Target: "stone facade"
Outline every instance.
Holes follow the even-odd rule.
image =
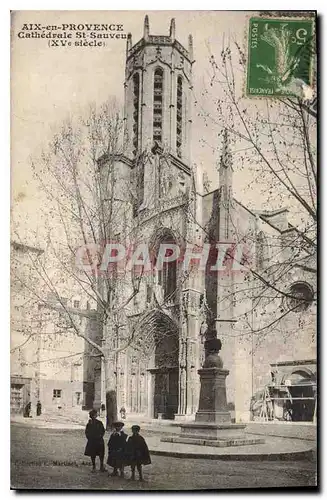
[[[169,35],[152,35],[146,15],[142,39],[133,46],[132,37],[128,35],[126,51],[124,125],[124,144],[121,154],[112,158],[104,156],[97,161],[101,173],[113,165],[115,181],[112,196],[114,239],[132,247],[140,243],[146,243],[155,256],[161,244],[173,244],[184,250],[188,245],[202,249],[208,244],[213,251],[217,242],[243,246],[242,252],[234,261],[252,271],[211,272],[210,267],[220,254],[212,254],[204,271],[192,262],[186,272],[182,259],[142,276],[138,292],[129,305],[127,317],[114,335],[110,324],[107,329],[109,335],[100,338],[96,310],[90,311],[80,297],[78,308],[74,307],[73,296],[69,306],[73,315],[84,322],[87,335],[100,346],[118,348],[127,330],[141,318],[141,325],[136,333],[142,347],[137,349],[134,344],[112,356],[110,368],[111,386],[116,387],[118,410],[124,405],[128,414],[180,420],[194,419],[199,404],[200,382],[198,371],[203,364],[205,335],[208,325],[214,325],[222,342],[221,355],[225,369],[229,371],[226,381],[228,410],[234,409],[236,422],[249,420],[250,401],[254,394],[271,380],[271,364],[281,369],[283,362],[311,365],[316,356],[314,301],[309,298],[304,308],[294,306],[292,312],[284,313],[290,305],[287,296],[294,286],[297,293],[316,292],[315,275],[307,270],[316,266],[303,245],[298,265],[291,265],[300,232],[287,221],[287,210],[252,212],[235,199],[233,192],[233,159],[229,150],[228,134],[224,136],[219,169],[219,189],[204,194],[202,173],[191,161],[192,132],[192,102],[193,40],[190,34],[187,49],[176,40],[175,21],[171,21]],[[82,338],[73,335],[54,337],[51,344],[43,333],[51,334],[60,319],[60,312],[43,307],[36,301],[27,308],[21,305],[26,301],[17,283],[13,283],[13,316],[15,324],[12,330],[12,402],[22,400],[19,412],[29,400],[34,408],[38,398],[48,411],[64,408],[98,408],[106,401],[104,362]],[[33,319],[41,334],[33,336],[25,349],[28,331],[20,332],[19,324],[29,324]],[[126,297],[134,289],[132,272],[119,292]],[[283,298],[270,287],[262,287],[262,279],[270,283],[278,282]],[[145,313],[151,320],[142,324]]]

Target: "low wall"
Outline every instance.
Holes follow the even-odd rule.
[[[279,437],[291,438],[312,441],[316,441],[316,424],[311,423],[291,422],[251,422],[247,424],[246,433],[252,434],[263,435],[267,435]]]

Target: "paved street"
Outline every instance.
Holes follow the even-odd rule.
[[[13,423],[11,435],[11,458],[12,462],[11,479],[11,486],[18,488],[30,488],[51,489],[55,488],[74,489],[127,490],[179,490],[266,487],[288,487],[311,486],[315,484],[315,464],[309,461],[286,462],[282,461],[260,461],[256,462],[207,460],[201,459],[191,460],[157,456],[152,455],[152,465],[145,467],[145,482],[130,481],[130,472],[127,470],[125,479],[108,477],[106,473],[91,474],[88,458],[83,455],[85,443],[83,430],[35,429]]]

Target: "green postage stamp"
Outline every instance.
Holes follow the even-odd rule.
[[[266,18],[250,18],[249,25],[248,56],[246,92],[248,96],[270,96],[274,97],[290,95],[303,95],[308,87],[312,85],[313,56],[315,52],[314,31],[314,19],[299,19],[295,20]]]

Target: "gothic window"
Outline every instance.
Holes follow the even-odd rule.
[[[158,285],[162,286],[164,290],[164,299],[173,299],[176,288],[176,261],[171,262],[164,262],[162,270],[158,270],[158,280],[157,278]]]
[[[180,75],[177,80],[177,92],[176,115],[176,147],[177,155],[180,159],[182,155],[182,126],[183,104],[183,85],[182,78]]]
[[[163,290],[163,296],[164,300],[174,300],[177,283],[177,264],[176,260],[169,262],[162,262],[162,268],[157,270],[157,277],[156,281],[157,285],[161,286]],[[157,247],[154,252],[158,252],[160,248],[160,244],[169,244],[176,245],[176,241],[172,234],[167,229],[167,233],[163,233],[161,237],[157,241]],[[171,256],[172,249],[167,248],[166,250],[165,257]]]
[[[287,297],[287,302],[289,309],[295,312],[301,312],[307,310],[312,303],[314,299],[314,292],[311,286],[304,282],[298,282],[291,285],[289,293],[292,297]]]
[[[174,297],[174,293],[176,289],[176,261],[171,262],[167,263],[165,262],[163,265],[163,279],[164,295],[164,299],[171,299]]]
[[[136,155],[138,150],[139,144],[139,111],[140,89],[140,80],[139,73],[135,73],[133,77],[133,154]]]
[[[162,130],[163,108],[163,71],[160,67],[155,70],[154,77],[153,100],[153,141],[162,142]]]

